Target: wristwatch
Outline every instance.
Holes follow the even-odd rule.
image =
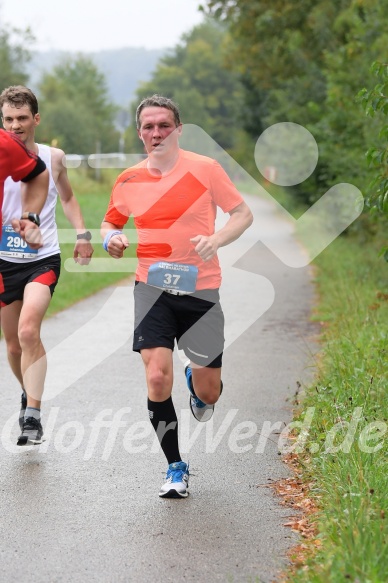
[[[85,233],[79,234],[77,236],[77,240],[84,239],[88,241],[90,241],[92,239],[92,235],[90,231],[86,231]]]
[[[26,219],[32,222],[38,226],[39,228],[40,224],[40,218],[38,214],[30,212],[24,212],[20,218],[22,219]]]

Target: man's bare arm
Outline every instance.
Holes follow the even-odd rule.
[[[45,203],[48,194],[49,178],[49,174],[47,168],[45,170],[27,182],[21,182],[21,194],[22,212],[30,212],[38,214],[40,213]]]

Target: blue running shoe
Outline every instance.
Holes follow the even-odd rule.
[[[200,422],[207,422],[212,417],[214,410],[214,404],[209,405],[200,400],[196,395],[194,389],[192,379],[192,369],[188,364],[185,368],[185,372],[187,384],[188,388],[190,392],[190,408],[193,415],[196,420]]]
[[[184,498],[188,496],[189,465],[182,461],[171,463],[169,466],[166,475],[166,481],[159,491],[159,496],[169,498]]]

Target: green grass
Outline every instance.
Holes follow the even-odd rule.
[[[323,322],[322,349],[318,378],[306,395],[296,418],[302,420],[308,406],[316,408],[305,448],[299,455],[300,470],[303,481],[315,484],[310,494],[319,507],[316,522],[322,545],[308,562],[308,569],[299,569],[288,576],[291,583],[319,583],[336,582],[383,583],[388,581],[388,486],[387,453],[388,404],[387,400],[388,360],[388,265],[377,255],[383,241],[371,241],[362,247],[352,235],[337,238],[315,261],[317,268],[317,285],[320,296],[319,307],[315,317]]]
[[[99,229],[107,207],[112,186],[119,171],[103,171],[101,181],[97,182],[87,175],[87,170],[69,170],[69,177],[75,194],[80,204],[86,225],[89,230],[94,230],[92,243],[94,248],[93,258],[89,267],[77,266],[72,259],[75,239],[75,235],[70,234],[71,243],[61,243],[62,268],[60,278],[47,313],[48,317],[68,307],[78,301],[104,288],[130,276],[133,272],[127,271],[107,272],[103,271],[95,272],[90,270],[97,268],[99,258],[107,259],[108,255],[102,247],[102,241],[99,234]],[[58,200],[56,214],[58,229],[72,229],[64,214],[60,203]],[[126,257],[135,257],[135,246],[131,245],[126,253]],[[121,270],[125,264],[121,261],[112,260],[115,268]],[[77,271],[69,271],[74,267]],[[130,221],[127,226],[131,227]]]

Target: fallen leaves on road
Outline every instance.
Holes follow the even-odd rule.
[[[314,516],[317,511],[317,507],[313,500],[309,497],[309,492],[314,484],[308,483],[301,480],[298,474],[298,455],[294,453],[285,455],[283,460],[291,469],[294,475],[269,484],[268,487],[272,488],[281,500],[281,504],[299,511],[298,515],[291,516],[284,525],[301,535],[305,541],[294,546],[288,553],[291,563],[294,568],[300,568],[305,565],[308,557],[317,549],[322,545],[321,541],[318,537],[318,533],[314,518]],[[280,582],[286,583],[287,577]]]

